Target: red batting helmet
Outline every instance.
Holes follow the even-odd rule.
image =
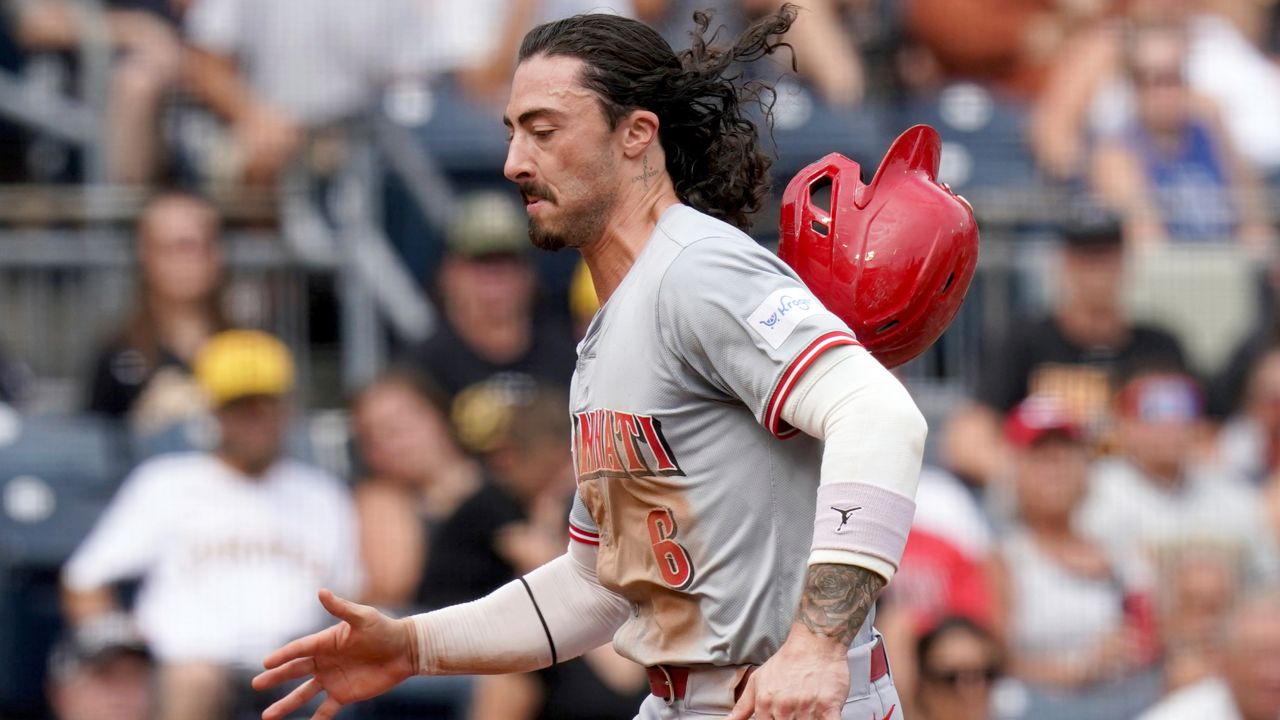
[[[835,152],[804,169],[792,179],[784,192],[779,253],[824,305],[848,324],[862,343],[887,367],[898,366],[919,355],[943,333],[959,310],[974,273],[978,256],[979,233],[970,205],[936,180],[942,146],[938,133],[927,125],[917,125],[904,132],[891,146],[870,185],[862,184],[859,164]],[[813,203],[814,190],[830,182],[830,211]]]

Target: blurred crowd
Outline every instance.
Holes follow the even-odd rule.
[[[533,256],[522,211],[500,179],[502,96],[522,33],[542,19],[606,8],[659,26],[676,49],[687,46],[693,11],[710,8],[726,34],[776,7],[775,0],[483,0],[469,3],[416,0],[6,0],[0,70],[15,72],[56,57],[75,80],[77,49],[92,32],[112,47],[106,122],[108,179],[152,189],[131,228],[136,268],[131,311],[100,333],[75,413],[50,419],[31,412],[34,384],[20,343],[0,337],[0,717],[70,720],[223,720],[255,717],[273,698],[247,686],[269,649],[328,622],[315,597],[321,586],[397,614],[470,601],[563,552],[573,491],[567,385],[597,303],[587,273]],[[1277,293],[1275,193],[1280,184],[1280,3],[1250,0],[802,0],[790,57],[770,67],[779,179],[833,149],[873,166],[886,132],[920,120],[938,124],[945,141],[943,178],[959,189],[1037,190],[1051,202],[995,247],[1017,260],[1007,295],[978,276],[968,304],[984,308],[972,373],[907,366],[902,376],[930,416],[931,442],[903,565],[880,603],[878,623],[909,720],[1280,719],[1280,297]],[[387,218],[401,254],[440,313],[426,341],[400,344],[377,379],[345,391],[342,407],[316,407],[298,377],[297,348],[238,320],[227,300],[230,279],[221,209],[204,192],[227,186],[273,189],[299,164],[341,164],[348,130],[373,114],[408,127],[460,191],[449,222],[434,228]],[[630,718],[648,689],[644,671],[607,649],[532,675],[417,679],[344,717],[501,720]],[[1,127],[21,152],[0,151],[0,178],[76,183],[76,163],[50,163],[33,133]],[[339,410],[345,430],[336,462],[299,431],[315,410]],[[756,235],[776,242],[764,217]],[[939,356],[961,341],[943,336]]]

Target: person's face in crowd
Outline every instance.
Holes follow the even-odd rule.
[[[1174,376],[1150,375],[1135,379],[1121,394],[1117,416],[1118,435],[1124,454],[1146,472],[1159,478],[1170,479],[1179,477],[1194,450],[1200,432],[1198,398],[1194,397],[1193,387]],[[1158,383],[1163,389],[1156,389]]]
[[[1229,631],[1228,645],[1224,660],[1224,675],[1232,691],[1243,720],[1269,720],[1280,717],[1280,598],[1273,596],[1253,602],[1248,607],[1239,611]]]
[[[1252,375],[1247,400],[1247,412],[1255,421],[1272,430],[1280,428],[1280,352],[1271,352],[1264,356],[1257,364]]]
[[[567,491],[572,491],[573,477],[571,455],[568,451],[568,437],[550,434],[540,438],[502,448],[491,455],[490,460],[491,466],[503,484],[517,495],[526,498],[532,497],[559,484],[564,485]]]
[[[535,246],[547,250],[584,246],[600,237],[619,196],[621,156],[617,137],[625,128],[610,128],[598,96],[581,84],[584,63],[578,58],[538,55],[521,62],[514,74],[510,98],[504,118],[511,133],[504,174],[519,187],[529,218],[530,238]]]
[[[535,275],[534,268],[526,259],[513,254],[500,253],[487,256],[473,257],[454,256],[447,259],[442,268],[441,282],[445,303],[471,317],[479,316],[500,322],[515,319],[528,320],[532,315],[534,297]]]
[[[220,407],[216,412],[221,433],[220,448],[221,454],[241,471],[251,475],[260,474],[280,457],[285,442],[288,420],[288,414],[283,397],[260,395],[235,399]]]
[[[1190,556],[1176,565],[1171,583],[1173,593],[1172,616],[1168,621],[1169,630],[1177,634],[1176,640],[1196,642],[1210,642],[1237,596],[1238,579],[1235,568],[1215,556]]]
[[[1138,30],[1138,34],[1132,41],[1130,65],[1130,75],[1135,89],[1139,118],[1143,125],[1152,132],[1163,133],[1179,131],[1187,120],[1190,95],[1186,83],[1184,70],[1188,50],[1185,37],[1174,28]]]
[[[178,196],[159,200],[149,208],[139,224],[138,251],[146,288],[157,301],[179,304],[187,304],[203,300],[216,290],[222,279],[223,265],[219,245],[217,218],[212,208],[195,199]]]
[[[361,455],[373,475],[404,482],[417,482],[429,475],[431,468],[443,458],[455,454],[446,420],[436,408],[403,383],[385,382],[368,389],[359,399],[354,410],[354,424]]]
[[[965,629],[958,628],[945,633],[934,642],[927,657],[920,658],[920,696],[921,706],[928,720],[984,720],[989,717],[992,687],[999,674],[999,666],[995,651],[985,639]]]
[[[148,661],[131,654],[118,654],[113,657],[99,661],[79,670],[70,677],[55,683],[51,691],[50,700],[58,720],[146,720],[152,716],[153,696],[151,665]]]
[[[1018,454],[1016,476],[1019,511],[1024,520],[1057,519],[1068,517],[1084,497],[1087,487],[1088,467],[1088,451],[1082,442],[1059,433],[1051,433]]]
[[[1065,249],[1062,256],[1063,282],[1063,295],[1066,303],[1086,308],[1095,313],[1116,314],[1120,312],[1122,301],[1121,293],[1124,276],[1124,262],[1122,249],[1118,245],[1113,248]]]

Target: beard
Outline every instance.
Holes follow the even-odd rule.
[[[583,172],[580,180],[575,180],[564,185],[565,194],[557,194],[547,187],[536,183],[520,183],[520,190],[524,197],[540,199],[549,203],[558,213],[559,217],[539,220],[530,215],[528,230],[531,243],[538,249],[555,252],[567,248],[581,248],[592,243],[602,235],[607,221],[616,204],[618,189],[609,179],[615,177],[615,162],[607,150],[603,149],[597,156],[599,160]],[[575,198],[567,202],[561,202],[566,194]]]
[[[593,242],[603,233],[605,223],[613,207],[614,193],[611,191],[598,193],[593,197],[584,199],[580,207],[572,208],[558,207],[563,215],[554,223],[543,221],[530,217],[528,230],[531,242],[537,249],[554,252],[567,248],[580,248]]]

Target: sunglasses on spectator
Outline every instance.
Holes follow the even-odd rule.
[[[990,685],[1001,677],[1000,667],[993,665],[980,668],[944,669],[925,670],[922,675],[927,681],[954,689],[964,686],[985,685]]]
[[[1134,84],[1139,87],[1149,88],[1172,87],[1178,87],[1185,84],[1184,74],[1179,70],[1174,69],[1158,70],[1149,70],[1135,69],[1132,74]]]
[[[467,256],[467,261],[477,264],[490,265],[523,264],[526,260],[525,256],[519,253],[513,252],[495,251]]]

